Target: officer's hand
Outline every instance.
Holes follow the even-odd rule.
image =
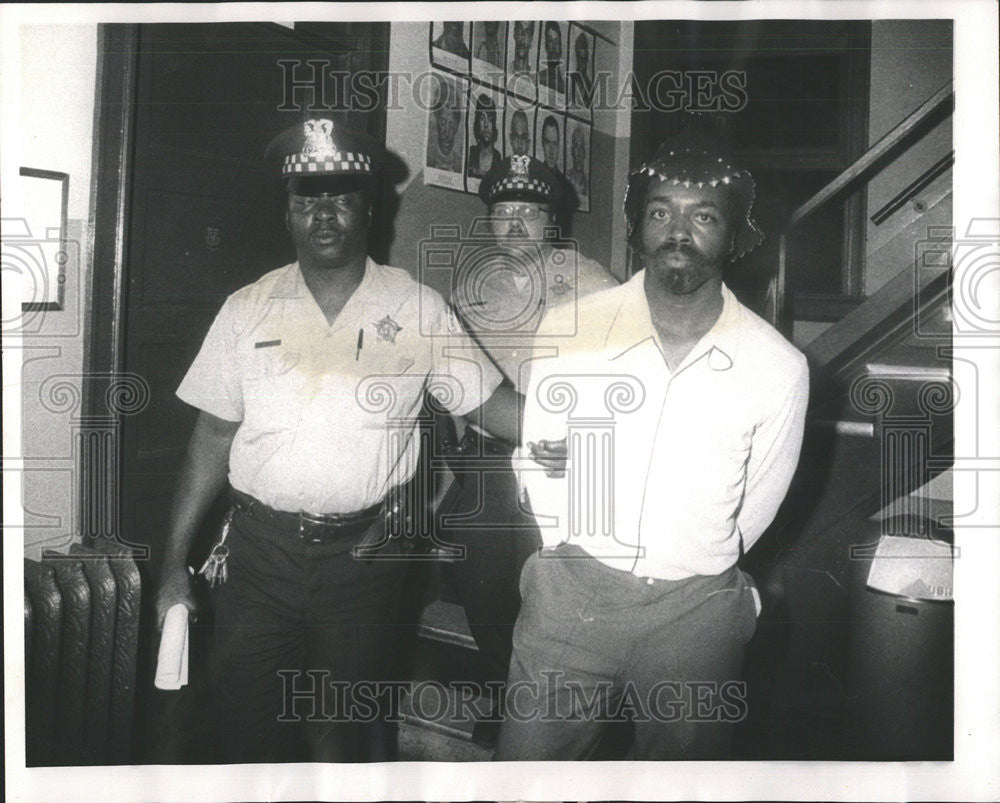
[[[173,606],[179,603],[184,604],[192,615],[197,611],[197,605],[193,591],[192,579],[186,567],[182,565],[176,569],[165,570],[162,574],[156,597],[156,613],[157,629],[161,631],[167,613]]]
[[[560,478],[564,476],[567,460],[567,442],[564,438],[557,441],[541,440],[537,442],[528,442],[528,446],[531,458],[546,469],[546,476],[553,478]]]

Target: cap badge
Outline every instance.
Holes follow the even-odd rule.
[[[317,120],[308,120],[304,122],[304,129],[305,141],[302,148],[302,155],[320,159],[327,158],[334,158],[335,150],[332,134],[333,130],[333,122],[327,118]]]
[[[403,329],[388,315],[382,319],[375,323],[377,338],[381,341],[385,341],[394,344],[397,333]]]
[[[528,171],[530,159],[528,155],[512,155],[510,159],[512,174],[513,178],[528,179],[529,175]]]

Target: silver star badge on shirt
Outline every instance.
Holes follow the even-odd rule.
[[[382,319],[375,323],[377,338],[381,341],[386,341],[395,345],[395,339],[398,332],[403,328],[397,324],[388,314]]]

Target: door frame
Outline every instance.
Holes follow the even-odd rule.
[[[78,485],[81,537],[108,535],[121,541],[121,497],[119,491],[121,447],[120,414],[108,405],[110,381],[122,375],[124,348],[124,288],[128,250],[127,236],[129,221],[128,195],[132,177],[132,152],[138,58],[139,24],[98,24],[98,50],[93,155],[95,186],[92,201],[93,238],[90,295],[85,324],[84,380],[82,386],[82,408],[84,412],[78,447],[79,480]]]
[[[105,535],[143,552],[147,548],[125,543],[122,531],[122,499],[119,489],[122,461],[122,416],[136,412],[132,392],[143,393],[141,376],[125,376],[126,286],[128,275],[131,212],[129,201],[134,172],[134,144],[137,107],[141,24],[99,23],[93,155],[95,181],[92,199],[92,272],[86,318],[82,404],[83,416],[78,435],[78,517],[82,537]],[[371,59],[368,69],[388,71],[389,24],[370,23],[368,54]],[[384,141],[386,125],[384,87],[379,86],[380,111],[366,122],[370,134]],[[295,35],[304,41],[315,39],[315,35],[303,30]]]

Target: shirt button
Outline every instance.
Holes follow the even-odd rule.
[[[646,583],[651,586],[654,585],[654,578],[651,578],[651,577],[646,579]]]

